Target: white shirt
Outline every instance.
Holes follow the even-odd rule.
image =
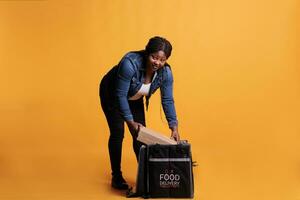
[[[157,74],[157,72],[155,72],[155,73],[151,82],[151,83],[144,84],[142,84],[142,85],[138,92],[133,96],[128,99],[130,100],[136,100],[142,97],[143,96],[147,96],[149,93],[151,84],[152,83],[155,78]]]

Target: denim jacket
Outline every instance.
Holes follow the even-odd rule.
[[[129,52],[122,58],[117,67],[118,67],[116,78],[115,86],[116,92],[116,96],[119,107],[121,114],[125,120],[134,120],[128,104],[128,99],[137,93],[143,84],[145,67],[145,51],[137,51],[135,52]],[[148,109],[149,100],[152,94],[159,88],[161,93],[161,101],[162,105],[169,127],[173,127],[178,124],[174,102],[173,95],[173,77],[172,72],[170,66],[166,63],[164,67],[160,68],[157,72],[157,75],[151,84],[149,94],[146,98],[146,106]]]

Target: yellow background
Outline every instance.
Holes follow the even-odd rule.
[[[174,92],[180,126],[181,138],[189,140],[192,145],[193,157],[200,164],[195,170],[195,199],[210,200],[300,200],[300,17],[300,3],[296,0],[220,0],[208,1],[158,0],[72,1],[0,1],[0,195],[0,199],[73,199],[120,199],[124,194],[110,189],[110,169],[107,150],[108,128],[99,104],[98,85],[101,78],[127,51],[143,49],[149,38],[157,34],[168,38],[173,44],[173,54],[169,60],[174,73]],[[169,135],[166,121],[160,107],[158,93],[151,100],[147,118],[148,127]],[[126,129],[123,153],[123,173],[130,184],[135,184],[136,164],[131,145],[131,137]]]

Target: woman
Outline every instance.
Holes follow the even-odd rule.
[[[124,135],[124,120],[130,131],[133,138],[133,146],[135,154],[137,158],[141,144],[136,138],[136,134],[140,126],[146,126],[145,122],[144,103],[143,98],[145,95],[146,101],[146,108],[148,108],[149,98],[159,87],[161,92],[161,101],[165,115],[167,119],[169,127],[171,130],[171,136],[174,140],[179,141],[178,124],[173,97],[173,78],[171,68],[166,62],[171,55],[172,47],[169,41],[161,37],[152,37],[146,46],[145,50],[127,53],[116,66],[111,69],[103,78],[100,85],[100,93],[101,105],[109,126],[110,134],[108,145],[112,172],[112,187],[118,189],[128,189],[128,185],[122,176],[121,167],[121,161],[122,143]]]

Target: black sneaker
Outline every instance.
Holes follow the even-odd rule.
[[[113,176],[112,179],[111,186],[116,189],[121,190],[127,190],[129,187],[127,183],[123,177],[122,175],[117,175],[119,176]]]

